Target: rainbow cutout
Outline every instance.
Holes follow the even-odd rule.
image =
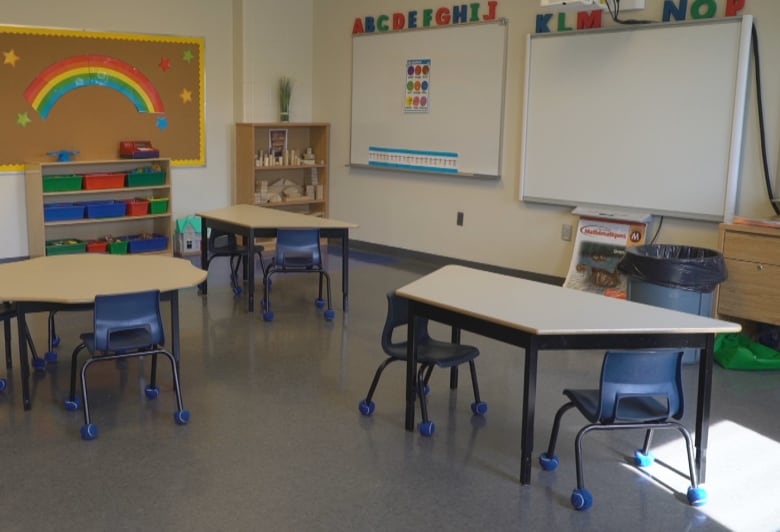
[[[87,86],[103,86],[116,90],[128,98],[139,112],[156,113],[164,113],[164,108],[161,96],[149,79],[134,66],[113,57],[98,55],[82,55],[64,59],[44,69],[30,84],[24,92],[25,98],[44,120],[52,108],[62,96],[73,90]]]

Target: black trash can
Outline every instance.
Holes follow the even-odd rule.
[[[657,244],[629,248],[616,268],[627,276],[627,296],[629,300],[704,316],[713,316],[714,292],[718,285],[727,278],[725,263],[720,252],[710,249],[677,245]],[[699,359],[699,349],[686,349],[683,359],[684,363],[697,363]]]

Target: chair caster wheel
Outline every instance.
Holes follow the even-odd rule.
[[[53,338],[52,336],[51,343],[52,347],[55,347],[59,345],[61,341],[61,337],[59,336],[54,336]]]
[[[58,355],[56,352],[50,351],[45,353],[44,358],[45,362],[51,364],[56,364],[58,359]]]
[[[373,401],[369,401],[361,400],[359,404],[359,410],[362,415],[367,416],[371,416],[375,410],[375,404]]]
[[[74,400],[66,399],[64,402],[64,406],[66,410],[71,411],[76,411],[80,409],[80,398],[76,397]]]
[[[98,430],[95,424],[86,424],[81,427],[81,435],[83,440],[88,441],[97,438],[98,434]]]
[[[419,425],[419,430],[420,434],[424,436],[429,437],[434,433],[435,427],[434,423],[431,420],[426,422],[421,422]]]
[[[708,499],[708,495],[705,489],[701,487],[689,487],[687,491],[687,498],[690,505],[698,507],[706,504]]]
[[[634,458],[635,464],[639,467],[648,467],[653,464],[655,459],[654,455],[650,451],[646,454],[641,451],[643,450],[636,450],[634,453]]]
[[[190,418],[190,412],[187,410],[181,410],[174,413],[174,419],[177,425],[186,425]]]
[[[335,311],[333,309],[329,309],[324,312],[324,317],[326,321],[331,321],[334,319],[335,315]]]
[[[4,391],[7,387],[7,380],[3,378],[0,378],[0,391]]]
[[[541,466],[544,471],[551,471],[556,470],[559,464],[559,460],[558,457],[554,455],[550,458],[547,453],[544,452],[539,455],[539,462]]]
[[[269,322],[273,321],[274,317],[274,312],[272,311],[266,311],[263,313],[263,317],[264,321]]]
[[[149,386],[146,386],[144,391],[147,398],[152,399],[152,400],[157,399],[160,393],[160,391],[159,387],[155,386],[147,385]]]
[[[571,503],[574,508],[579,511],[584,511],[591,507],[593,501],[592,496],[588,490],[584,488],[580,489],[573,490],[570,500]]]
[[[315,306],[318,308],[324,308],[325,304],[325,301],[321,298],[319,298],[315,300]]]
[[[36,373],[44,373],[46,369],[46,360],[41,358],[34,358],[31,365]]]
[[[487,403],[481,401],[479,402],[475,402],[471,404],[471,409],[474,415],[483,416],[487,413],[488,409]]]

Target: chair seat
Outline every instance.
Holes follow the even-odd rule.
[[[665,421],[671,417],[667,406],[654,398],[645,396],[637,397],[624,397],[620,399],[615,420],[599,419],[599,390],[594,389],[582,390],[565,389],[563,393],[569,398],[588,420],[593,423],[637,423]]]
[[[475,359],[479,354],[479,350],[474,346],[450,343],[428,338],[418,343],[417,358],[418,362],[424,364],[429,364],[445,368],[454,367]],[[401,345],[386,346],[385,352],[390,356],[402,360],[406,360],[407,356],[407,348],[405,343]]]

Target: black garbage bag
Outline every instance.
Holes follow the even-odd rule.
[[[704,293],[712,292],[720,283],[728,278],[724,259],[718,251],[703,248],[675,245],[656,244],[626,248],[626,253],[616,267],[619,271],[633,278],[663,286]]]

